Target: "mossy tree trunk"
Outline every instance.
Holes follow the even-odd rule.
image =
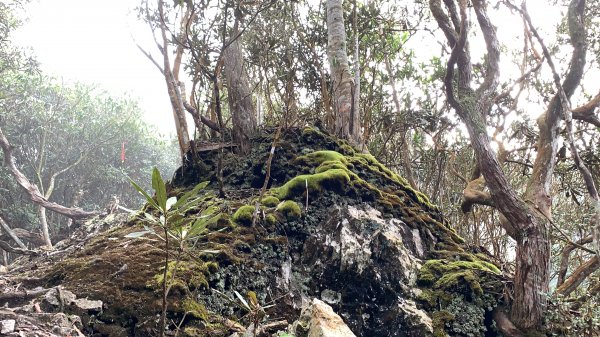
[[[473,74],[467,39],[469,26],[466,0],[446,1],[443,9],[440,0],[430,0],[430,9],[439,26],[445,35],[452,52],[448,62],[444,85],[449,104],[453,107],[467,127],[478,165],[478,170],[485,180],[489,193],[483,192],[468,202],[495,207],[504,216],[500,224],[517,243],[514,283],[514,300],[511,307],[511,319],[521,328],[528,329],[540,327],[546,307],[546,298],[548,291],[550,264],[550,245],[549,228],[551,223],[552,179],[558,146],[560,121],[563,113],[558,92],[547,109],[538,121],[540,136],[538,140],[538,152],[531,177],[524,196],[520,196],[510,184],[503,171],[501,163],[491,146],[491,139],[487,132],[486,118],[491,111],[498,83],[500,51],[495,28],[488,17],[485,0],[472,0],[471,4],[486,44],[487,51],[483,83],[474,91],[472,81]],[[585,32],[583,28],[584,0],[572,0],[568,14],[569,22],[577,22],[569,27],[574,50],[569,69],[562,86],[569,98],[580,81],[585,61]],[[479,175],[472,179],[481,179]]]
[[[358,105],[358,97],[355,98],[355,93],[354,80],[350,70],[348,61],[346,36],[343,13],[343,0],[327,0],[327,21],[328,43],[327,51],[333,84],[334,133],[338,136],[358,146],[362,143],[361,136],[359,111],[355,105]]]

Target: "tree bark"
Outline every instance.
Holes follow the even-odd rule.
[[[600,260],[597,254],[590,259],[578,267],[571,275],[567,280],[556,289],[556,293],[567,296],[571,293],[589,276],[600,267]]]
[[[491,139],[487,132],[485,118],[490,111],[498,82],[500,53],[495,28],[490,22],[484,0],[472,0],[473,9],[486,44],[487,55],[483,83],[474,91],[471,82],[472,75],[467,40],[469,23],[467,12],[467,1],[458,0],[459,10],[458,14],[454,1],[444,1],[448,14],[442,9],[440,0],[430,0],[430,7],[435,18],[447,38],[449,46],[453,48],[448,63],[444,84],[448,101],[466,125],[477,161],[479,170],[484,178],[495,206],[506,219],[500,223],[509,235],[517,241],[516,270],[514,278],[514,299],[511,309],[511,318],[517,326],[527,329],[539,326],[546,308],[546,296],[548,292],[550,253],[550,241],[548,233],[549,218],[519,196],[510,184],[494,151],[491,146]],[[457,73],[455,77],[455,65]]]
[[[40,226],[42,230],[42,233],[45,244],[48,248],[48,249],[52,249],[53,247],[50,237],[49,230],[49,228],[46,215],[46,210],[43,206],[39,205],[38,204],[38,209],[37,211],[40,222]]]
[[[243,153],[248,153],[250,149],[250,141],[254,134],[257,126],[256,115],[252,100],[252,95],[247,74],[245,70],[240,41],[234,33],[235,40],[228,45],[224,52],[224,67],[225,75],[228,87],[228,100],[230,110],[232,115],[233,129],[233,140],[240,145],[240,151]]]
[[[347,140],[355,146],[360,146],[362,142],[360,128],[360,115],[353,110],[355,92],[353,75],[351,74],[347,56],[346,37],[343,14],[342,0],[327,0],[327,21],[328,43],[327,52],[330,66],[330,70],[333,81],[333,107],[335,119],[334,124],[334,134],[342,138]]]
[[[169,42],[167,35],[167,30],[164,12],[164,1],[158,0],[159,20],[159,24],[162,40],[162,46],[159,46],[163,57],[163,65],[162,69],[166,84],[172,108],[182,160],[183,160],[188,149],[190,140],[187,128],[187,124],[185,110],[183,104],[183,98],[179,86],[178,75],[183,49],[177,47],[176,54],[176,60],[172,71],[168,48]],[[187,21],[188,15],[186,11],[186,16],[182,21]]]

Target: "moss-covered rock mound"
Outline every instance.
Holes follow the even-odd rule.
[[[205,181],[208,186],[194,190],[193,203],[178,219],[179,234],[202,225],[194,239],[183,242],[173,239],[169,248],[171,259],[165,274],[163,242],[151,236],[135,237],[160,215],[148,205],[139,215],[96,237],[70,256],[38,273],[48,286],[60,284],[78,295],[104,300],[105,310],[86,325],[89,332],[98,335],[148,336],[157,334],[157,316],[161,310],[161,285],[166,273],[170,288],[167,330],[182,336],[229,336],[254,323],[274,330],[260,330],[266,336],[285,329],[285,325],[269,324],[274,321],[291,323],[297,318],[303,305],[316,297],[329,304],[357,336],[494,336],[489,317],[502,292],[500,271],[485,255],[470,251],[425,195],[411,188],[405,180],[368,155],[316,128],[284,130],[276,141],[275,130],[256,137],[250,155],[240,156],[229,148],[196,145],[188,154],[186,162],[175,174],[167,189],[168,196],[179,198]],[[269,173],[267,163],[274,145]],[[261,189],[269,175],[265,190]]]

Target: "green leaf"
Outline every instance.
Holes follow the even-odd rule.
[[[401,35],[401,40],[402,44],[406,43],[408,40],[408,39],[410,36],[408,32],[403,32]]]
[[[208,222],[209,218],[208,216],[204,216],[197,219],[190,228],[187,234],[188,239],[189,238],[202,234],[206,229]]]
[[[130,182],[135,189],[143,196],[144,196],[150,205],[157,209],[161,209],[160,208],[154,199],[136,183],[131,179],[132,178],[127,177]]]
[[[177,208],[184,203],[191,197],[197,195],[199,191],[205,188],[209,183],[209,181],[205,181],[198,184],[191,190],[187,192],[177,200],[177,202],[172,206],[176,208]]]
[[[152,188],[155,190],[157,202],[163,212],[167,211],[166,203],[167,199],[166,192],[166,187],[164,182],[158,169],[155,166],[152,173]]]

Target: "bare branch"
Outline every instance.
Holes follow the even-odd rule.
[[[573,119],[578,120],[584,121],[593,125],[600,128],[600,119],[594,113],[597,107],[600,106],[600,92],[595,97],[585,104],[572,110],[572,115]]]
[[[41,193],[36,185],[32,184],[20,170],[16,167],[14,159],[12,155],[12,147],[0,127],[0,147],[2,147],[4,154],[4,162],[13,176],[22,188],[27,192],[34,203],[70,218],[77,219],[82,219],[89,218],[97,214],[97,212],[88,212],[78,208],[69,208],[47,200]]]
[[[491,104],[491,98],[494,94],[499,80],[499,61],[500,55],[499,44],[496,32],[496,27],[491,22],[487,14],[486,2],[481,0],[472,0],[472,2],[486,45],[487,50],[485,80],[477,90],[477,97],[484,100],[486,104]]]
[[[186,101],[182,101],[185,108],[193,117],[195,119],[199,120],[208,127],[213,130],[219,132],[221,132],[221,130],[217,124],[213,121],[207,118],[202,115],[193,107],[188,103]]]
[[[0,227],[9,235],[12,240],[16,242],[19,247],[23,249],[28,249],[25,245],[14,232],[8,225],[0,215]]]
[[[565,246],[561,255],[561,260],[559,269],[558,276],[557,286],[561,286],[564,283],[569,264],[570,255],[572,251],[579,247],[585,244],[593,242],[593,237],[594,236],[590,235],[580,240],[575,243],[574,242],[570,242]]]
[[[560,294],[564,296],[568,296],[570,294],[589,276],[600,267],[600,260],[597,254],[590,259],[578,267],[564,283],[556,289],[555,293]]]
[[[463,191],[463,201],[461,204],[461,209],[463,213],[467,213],[471,211],[474,204],[490,206],[494,207],[494,203],[492,198],[489,192],[484,191],[485,185],[485,181],[482,175],[479,178],[469,181],[467,185]]]
[[[154,58],[149,52],[143,49],[140,45],[136,43],[137,48],[156,66],[161,73],[162,74],[164,74],[164,71],[162,67]]]

